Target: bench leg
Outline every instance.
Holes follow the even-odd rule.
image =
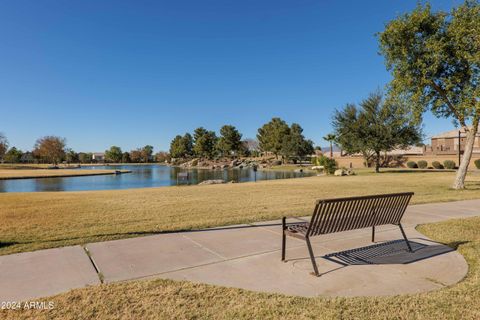
[[[407,238],[403,228],[401,224],[399,222],[399,225],[398,225],[400,229],[404,239],[410,252],[412,252],[412,249],[408,239]]]
[[[372,242],[375,242],[375,226],[373,226],[372,229]]]
[[[315,275],[318,277],[320,276],[315,259],[312,247],[310,242],[309,237],[306,237],[306,241],[310,256],[314,271]]]
[[[283,217],[282,220],[282,254],[281,261],[285,261],[286,245],[286,236],[285,232],[286,228],[286,217]]]

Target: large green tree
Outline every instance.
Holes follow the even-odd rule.
[[[366,99],[361,102],[359,108],[352,104],[348,104],[344,109],[335,111],[332,124],[336,138],[336,142],[348,153],[362,153],[367,164],[373,158],[375,165],[375,171],[379,172],[381,157],[381,153],[390,151],[396,148],[405,148],[411,145],[421,142],[422,138],[421,128],[408,108],[400,104],[393,104],[383,101],[381,93],[373,93]]]
[[[120,147],[116,146],[111,146],[110,149],[106,150],[105,153],[105,158],[108,162],[119,163],[122,161],[123,152],[122,151]]]
[[[303,132],[303,128],[299,124],[293,123],[290,128],[288,135],[285,135],[283,139],[281,153],[284,160],[302,158],[306,156],[314,153],[313,141],[305,139]]]
[[[242,148],[242,140],[241,142],[242,135],[234,126],[230,125],[224,125],[220,130],[220,138],[218,139],[217,146],[218,151],[224,156],[238,155]]]
[[[290,129],[287,123],[283,120],[279,118],[272,118],[272,120],[261,127],[258,131],[257,137],[261,151],[266,152],[272,152],[278,159],[278,156],[281,152],[283,145],[285,137],[290,133]]]
[[[406,101],[419,119],[425,111],[430,110],[438,117],[450,117],[466,131],[467,139],[463,158],[461,162],[453,185],[454,189],[463,189],[465,185],[465,179],[473,148],[475,137],[478,131],[480,112],[480,8],[478,1],[467,1],[450,12],[433,12],[429,4],[424,5],[420,4],[412,12],[400,16],[387,24],[384,31],[379,34],[380,52],[385,58],[387,69],[391,71],[393,78],[390,84],[390,95],[392,100],[402,99]]]
[[[217,140],[218,139],[214,131],[209,131],[202,127],[200,127],[194,130],[194,145],[193,149],[196,156],[203,158],[212,159],[215,155]]]

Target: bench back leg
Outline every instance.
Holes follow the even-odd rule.
[[[310,242],[309,237],[306,237],[306,241],[310,256],[314,271],[315,275],[315,276],[319,277],[320,276],[315,259],[315,258],[312,247]]]
[[[403,237],[407,245],[409,251],[412,252],[412,249],[408,239],[407,238],[403,228],[400,222],[399,225],[398,225],[401,231]]]
[[[286,236],[285,232],[286,228],[286,219],[284,216],[282,219],[282,254],[281,261],[285,261],[286,247]]]

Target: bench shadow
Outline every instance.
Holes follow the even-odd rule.
[[[413,252],[409,252],[404,240],[395,240],[386,242],[348,250],[331,253],[321,257],[344,266],[355,265],[371,265],[394,264],[408,264],[427,259],[454,251],[456,250],[449,246],[437,243],[427,244],[414,241],[409,241]]]

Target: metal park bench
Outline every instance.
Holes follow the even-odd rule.
[[[401,224],[401,220],[405,212],[409,202],[414,193],[410,192],[408,193],[402,193],[378,195],[354,197],[320,200],[316,202],[315,208],[310,221],[290,224],[286,224],[286,216],[282,220],[282,261],[285,261],[286,241],[286,236],[292,236],[306,241],[314,272],[316,276],[320,276],[314,256],[310,239],[311,237],[345,231],[372,227],[372,243],[375,239],[375,227],[390,224],[397,225],[400,229],[409,251],[412,251],[411,247]]]

